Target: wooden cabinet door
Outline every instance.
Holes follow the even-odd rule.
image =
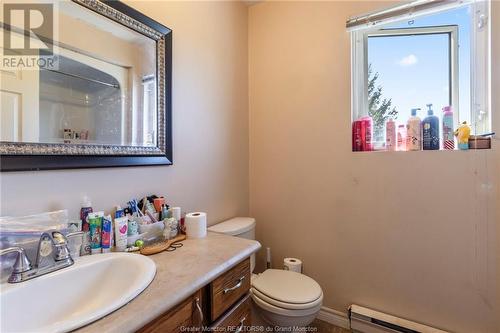
[[[213,332],[232,332],[236,333],[243,332],[250,332],[249,328],[252,324],[251,311],[251,301],[250,294],[247,294],[231,309],[226,313],[215,323],[211,327]]]
[[[210,312],[212,322],[214,321],[247,293],[250,289],[250,281],[251,277],[250,266],[250,259],[248,258],[214,280],[210,285],[211,313]]]
[[[138,331],[141,333],[163,333],[186,332],[185,327],[199,327],[203,324],[202,295],[201,290],[200,290],[175,307],[151,322]]]

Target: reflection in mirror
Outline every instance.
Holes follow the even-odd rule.
[[[21,73],[1,71],[1,141],[79,144],[93,144],[153,147],[157,145],[157,94],[156,71],[156,41],[75,3],[67,1],[60,1],[57,7],[58,23],[58,39],[53,41],[55,52],[58,56],[57,66],[40,70],[24,69]],[[22,35],[22,31],[17,30],[19,39]]]

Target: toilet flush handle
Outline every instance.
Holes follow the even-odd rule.
[[[243,281],[245,277],[246,276],[242,276],[238,281],[233,287],[227,288],[223,290],[223,294],[225,294],[229,292],[231,292],[241,287]]]

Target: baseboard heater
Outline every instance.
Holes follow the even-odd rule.
[[[350,326],[353,332],[372,333],[448,333],[448,332],[428,326],[390,315],[353,304],[349,309],[349,314]]]

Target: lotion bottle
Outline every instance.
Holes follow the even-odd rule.
[[[424,119],[422,123],[423,130],[423,150],[439,150],[440,146],[439,129],[439,118],[433,114],[432,104],[427,104],[428,110],[428,116]]]
[[[389,151],[395,151],[396,149],[397,144],[396,135],[396,125],[395,121],[391,118],[390,117],[386,123],[386,149]]]
[[[453,125],[454,121],[453,116],[453,111],[451,106],[447,106],[443,108],[443,148],[448,150],[452,150],[455,148],[454,135],[454,130]]]
[[[402,124],[401,123],[398,127],[397,138],[397,150],[400,151],[406,151],[406,126]]]
[[[411,111],[411,116],[407,123],[407,150],[412,151],[418,151],[422,149],[421,121],[421,120],[417,115],[417,111],[422,110],[419,108],[412,108]]]
[[[115,250],[119,252],[121,252],[126,251],[127,245],[128,220],[128,217],[124,216],[122,217],[115,218],[114,222],[115,234]]]

